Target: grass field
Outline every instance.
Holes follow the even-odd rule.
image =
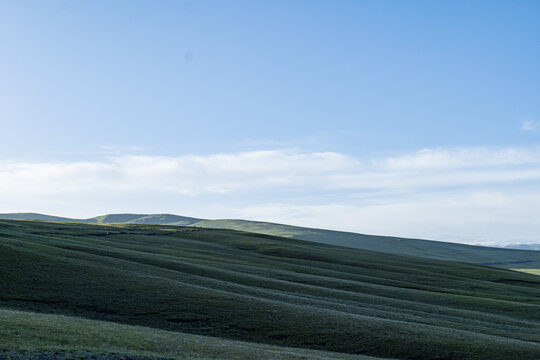
[[[540,357],[540,280],[538,276],[476,265],[386,254],[370,251],[343,248],[291,239],[227,230],[186,227],[129,224],[109,225],[73,224],[2,220],[0,224],[0,308],[66,315],[177,332],[269,345],[392,358],[427,359],[536,359]]]
[[[0,310],[0,359],[3,354],[36,354],[47,352],[55,354],[62,354],[66,352],[73,357],[78,359],[87,354],[107,359],[111,356],[100,356],[100,354],[120,354],[119,359],[128,355],[153,358],[198,359],[207,359],[224,360],[231,359],[246,360],[257,359],[264,360],[277,359],[350,360],[362,360],[375,359],[369,357],[303,349],[281,347],[222,339],[121,324],[56,315],[40,314],[16,311]]]
[[[540,276],[540,269],[514,269],[512,270],[524,272]]]
[[[237,230],[291,238],[367,250],[403,255],[416,256],[442,260],[459,261],[506,268],[532,270],[540,271],[540,251],[475,246],[437,241],[433,241],[384,236],[378,236],[310,228],[264,222],[226,219],[222,220],[208,220],[165,214],[144,215],[138,214],[111,214],[88,219],[71,219],[31,213],[23,213],[19,214],[0,214],[0,218],[40,220],[71,222],[104,223],[135,223],[201,227]]]
[[[523,250],[467,245],[463,244],[386,236],[382,236],[318,229],[306,228],[288,225],[242,220],[209,220],[195,222],[193,226],[228,229],[253,232],[271,235],[280,236],[360,249],[403,255],[416,256],[442,260],[469,262],[479,264],[507,268],[540,269],[540,251]]]

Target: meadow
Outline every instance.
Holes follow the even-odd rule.
[[[198,339],[217,348],[249,348],[268,359],[321,358],[340,358],[319,351],[337,353],[344,358],[363,358],[358,356],[410,359],[536,359],[540,357],[540,280],[538,276],[495,267],[346,248],[282,237],[223,229],[140,224],[93,224],[0,220],[0,307],[6,310],[0,314],[3,332],[0,350],[35,351],[40,350],[118,352],[178,358],[248,358],[253,355],[209,353],[189,347]],[[117,343],[110,344],[90,335],[87,343],[76,340],[87,334],[104,334],[100,327],[110,328]],[[160,343],[180,344],[175,349],[157,349],[136,338],[171,338]],[[44,335],[31,337],[31,330]]]
[[[458,243],[366,234],[311,228],[266,222],[234,219],[223,219],[211,220],[167,214],[109,214],[86,219],[76,219],[31,213],[12,213],[10,214],[0,214],[0,219],[16,219],[39,220],[63,222],[104,223],[129,223],[184,226],[235,230],[284,237],[333,245],[393,254],[415,256],[434,259],[465,262],[519,270],[531,273],[540,273],[540,251],[467,245]]]

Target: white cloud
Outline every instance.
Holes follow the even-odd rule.
[[[524,131],[537,131],[540,126],[540,121],[524,120],[521,125],[520,129]]]
[[[0,162],[0,189],[8,189],[0,192],[0,212],[35,211],[75,217],[82,217],[114,212],[168,212],[201,217],[237,217],[372,233],[432,238],[444,240],[461,239],[485,242],[538,241],[540,232],[540,185],[540,148],[470,148],[448,149],[423,149],[415,153],[380,159],[361,159],[334,152],[305,152],[290,150],[257,151],[203,156],[190,155],[174,157],[124,155],[91,162]]]
[[[341,203],[310,205],[292,205],[285,203],[278,203],[237,209],[229,208],[232,217],[256,220],[263,219],[273,222],[365,233],[439,240],[446,241],[490,245],[514,243],[538,243],[540,227],[538,220],[540,213],[538,206],[540,202],[540,187],[521,190],[455,190],[440,192],[402,195],[390,198],[374,199],[360,203]]]
[[[500,166],[507,166],[531,164],[540,164],[540,148],[531,148],[527,149],[515,148],[492,149],[490,148],[466,148],[448,149],[441,148],[437,149],[424,149],[413,154],[385,159],[380,163],[389,169],[404,170],[434,170],[456,168],[482,168]]]

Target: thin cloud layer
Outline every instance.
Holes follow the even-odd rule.
[[[537,131],[540,125],[540,121],[524,120],[520,128],[522,129],[520,130],[532,132]]]
[[[462,148],[458,149],[429,149],[410,154],[380,159],[360,159],[334,152],[305,152],[289,150],[258,151],[202,156],[189,155],[174,157],[148,156],[117,156],[94,162],[0,162],[0,188],[9,190],[0,193],[1,211],[37,211],[68,216],[92,216],[106,212],[166,212],[205,217],[238,217],[370,233],[433,238],[454,241],[492,243],[501,242],[536,241],[540,228],[537,221],[540,212],[536,206],[540,197],[540,148]]]
[[[413,154],[389,158],[382,161],[383,166],[389,169],[402,170],[429,170],[452,169],[475,168],[503,167],[510,166],[534,164],[540,164],[540,148],[534,148],[525,149],[517,148],[505,148],[501,149],[479,148],[468,148],[446,149],[425,149]]]

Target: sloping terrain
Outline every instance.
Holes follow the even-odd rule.
[[[468,245],[444,242],[384,236],[379,236],[319,229],[306,228],[288,225],[242,220],[208,220],[165,214],[146,215],[142,214],[118,214],[106,215],[88,219],[69,219],[30,213],[23,213],[19,214],[0,214],[0,219],[19,219],[99,223],[134,223],[189,226],[237,230],[291,238],[367,250],[403,255],[417,256],[441,260],[458,261],[514,269],[530,269],[540,271],[540,251],[511,249]]]
[[[100,216],[78,222],[101,223],[128,223],[151,224],[164,225],[185,226],[194,224],[202,220],[200,219],[175,215],[165,214],[139,215],[141,214],[110,214],[101,216]]]
[[[171,358],[185,360],[189,359],[238,360],[308,359],[319,360],[367,360],[376,358],[296,348],[289,348],[230,340],[161,330],[137,326],[123,325],[115,323],[64,316],[4,310],[0,310],[0,359],[13,360],[17,359],[26,360],[30,359],[41,360],[45,359],[66,360],[70,359],[89,360],[144,360],[149,359],[162,360]]]
[[[68,222],[93,223],[132,223],[151,224],[174,225],[184,226],[193,224],[203,220],[203,219],[167,214],[109,214],[86,219],[79,219],[62,217],[33,213],[5,213],[0,215],[0,219],[25,220],[38,220],[45,221]]]
[[[437,359],[536,359],[540,356],[540,277],[476,265],[393,255],[257,234],[228,230],[132,224],[102,226],[98,225],[0,220],[0,308],[67,315],[178,332],[281,346],[392,358]]]
[[[384,236],[369,235],[347,232],[308,228],[263,222],[240,220],[202,220],[191,225],[196,226],[239,230],[293,238],[341,246],[388,253],[423,257],[442,260],[459,261],[508,268],[540,269],[540,251],[523,250],[467,245],[447,242]]]
[[[75,219],[48,215],[36,213],[4,213],[0,215],[0,219],[4,219],[9,220],[7,219],[20,220],[34,220],[47,221],[68,222],[96,222],[94,221],[89,221],[89,219]]]

